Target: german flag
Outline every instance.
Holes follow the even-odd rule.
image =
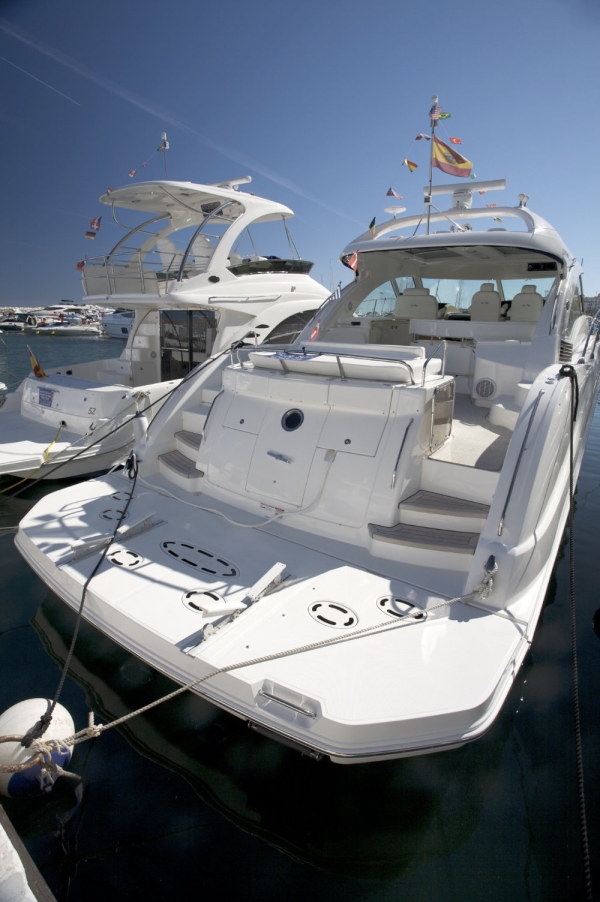
[[[27,346],[29,352],[31,367],[35,376],[38,378],[46,378],[47,376],[42,367],[37,360],[30,348]]]
[[[434,135],[433,154],[433,165],[441,170],[446,174],[458,177],[469,177],[472,170],[473,164]]]

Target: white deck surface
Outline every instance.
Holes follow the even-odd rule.
[[[492,471],[499,471],[502,466],[512,434],[511,430],[491,424],[487,418],[489,412],[488,408],[475,406],[467,395],[457,394],[455,402],[451,439],[431,455],[431,459]]]

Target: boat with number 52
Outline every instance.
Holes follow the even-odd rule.
[[[86,593],[82,616],[144,661],[275,739],[337,762],[375,761],[454,748],[478,738],[494,723],[532,642],[569,510],[571,441],[576,481],[594,410],[599,376],[598,322],[582,312],[581,267],[552,226],[530,209],[523,194],[516,206],[474,207],[473,194],[504,188],[504,181],[425,189],[428,200],[453,194],[448,210],[428,209],[428,230],[419,232],[424,213],[394,218],[366,231],[346,247],[341,258],[355,270],[355,280],[320,309],[293,344],[235,350],[202,366],[160,410],[125,470],[45,496],[22,520],[16,541],[21,553],[51,589],[76,610],[99,554],[107,552]]]

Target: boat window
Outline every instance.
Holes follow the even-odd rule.
[[[267,336],[261,343],[268,344],[283,343],[288,344],[294,341],[295,339],[315,315],[314,308],[310,310],[293,314],[279,323]]]
[[[435,296],[439,304],[450,306],[462,311],[468,311],[475,293],[481,290],[482,279],[432,279],[422,278],[422,287],[429,289],[431,295]]]
[[[181,378],[210,355],[214,341],[219,314],[211,310],[193,309],[195,310],[160,310],[161,376],[162,381]]]
[[[387,317],[393,314],[397,297],[408,287],[414,287],[414,279],[411,277],[402,277],[388,280],[381,285],[371,291],[367,296],[357,307],[354,312],[354,316],[360,317],[364,316],[373,317]]]
[[[517,294],[522,293],[524,287],[533,285],[537,292],[545,301],[555,281],[555,276],[541,277],[537,276],[532,279],[502,279],[502,285],[505,301],[512,301]]]

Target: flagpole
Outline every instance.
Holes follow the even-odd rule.
[[[429,174],[428,205],[427,203],[427,219],[426,234],[429,235],[430,231],[431,199],[432,186],[433,164],[434,137],[437,120],[432,117],[431,120],[431,140]],[[432,95],[432,107],[438,104],[438,95]]]

